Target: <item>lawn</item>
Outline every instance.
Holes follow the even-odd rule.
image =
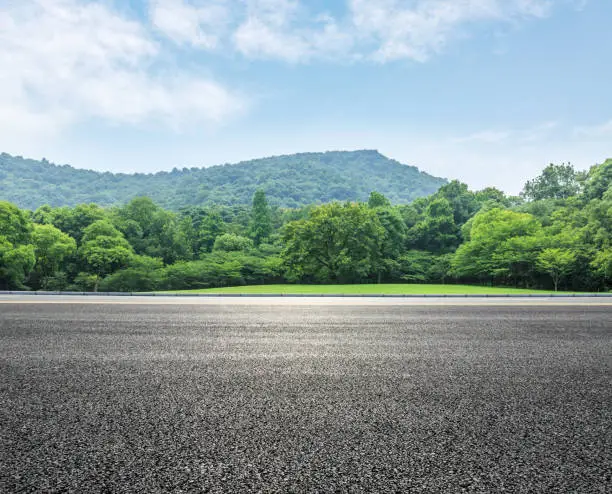
[[[381,294],[392,295],[460,295],[471,294],[475,295],[534,294],[549,294],[551,291],[519,289],[514,288],[461,285],[408,284],[358,284],[356,285],[267,285],[245,286],[164,292],[168,293],[237,294],[326,294],[349,295],[377,295]]]

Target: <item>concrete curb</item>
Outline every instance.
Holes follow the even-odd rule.
[[[257,297],[284,297],[288,298],[295,297],[325,297],[348,298],[466,298],[580,298],[612,298],[612,293],[597,293],[575,294],[552,293],[532,294],[411,294],[269,294],[199,293],[186,294],[174,293],[140,292],[70,292],[48,291],[0,291],[0,295],[58,296],[77,296],[106,297],[110,296],[121,297],[137,296],[142,297],[191,297],[214,298]]]

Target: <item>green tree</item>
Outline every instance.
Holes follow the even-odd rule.
[[[40,285],[47,290],[50,278],[54,276],[61,268],[65,259],[76,252],[76,241],[71,237],[57,228],[49,224],[35,224],[32,235],[32,239],[35,250],[36,260],[36,265],[35,269],[40,280]]]
[[[30,242],[31,238],[32,224],[26,213],[13,204],[5,201],[0,201],[0,235],[13,244],[26,244]]]
[[[612,279],[612,248],[607,248],[598,252],[592,262],[591,267],[603,278],[605,282]]]
[[[35,222],[43,224],[51,224],[76,240],[79,245],[85,229],[90,225],[96,221],[102,220],[107,218],[107,211],[96,204],[82,204],[72,208],[67,207],[55,208],[50,208],[46,206],[42,206],[33,215]]]
[[[192,252],[189,246],[187,237],[179,225],[179,221],[175,214],[164,210],[147,197],[137,197],[124,206],[116,210],[114,219],[117,226],[124,235],[137,254],[152,257],[162,258],[165,263],[169,264],[181,259],[188,259],[192,257]]]
[[[4,289],[24,289],[25,287],[23,283],[34,267],[35,261],[34,247],[31,245],[15,245],[8,241],[4,236],[0,235],[0,286]]]
[[[598,199],[602,199],[607,190],[611,190],[612,182],[612,159],[608,159],[602,164],[593,166],[589,171],[585,180],[584,193],[587,200]]]
[[[444,253],[452,251],[460,244],[460,231],[455,222],[452,206],[448,200],[444,198],[437,198],[430,202],[427,207],[421,221],[414,225],[408,232],[408,243],[411,248],[437,253]]]
[[[566,249],[552,248],[547,248],[542,251],[537,258],[537,266],[540,271],[549,275],[553,282],[555,292],[558,291],[558,285],[561,279],[571,271],[572,265],[576,259],[576,255],[572,252]]]
[[[467,184],[454,180],[449,183],[441,187],[430,199],[434,201],[438,199],[446,199],[450,205],[455,224],[460,227],[480,209],[481,205],[474,193],[468,190]]]
[[[559,165],[551,164],[543,170],[542,174],[526,183],[522,193],[522,196],[531,201],[536,201],[546,199],[565,199],[577,195],[580,190],[580,186],[579,177],[571,164],[563,164]]]
[[[117,229],[108,221],[101,220],[93,223],[85,229],[81,248],[79,253],[87,268],[88,272],[96,276],[95,280],[94,291],[97,291],[99,281],[105,276],[128,266],[134,255],[134,251],[129,243]]]
[[[254,195],[252,205],[250,231],[250,235],[257,246],[270,236],[272,229],[271,211],[264,190],[257,190]]]
[[[386,207],[390,207],[391,205],[390,201],[382,194],[376,191],[370,193],[368,201],[368,207],[372,209],[377,208]]]
[[[531,275],[535,265],[535,261],[544,241],[542,227],[538,220],[531,215],[496,208],[490,210],[479,212],[473,219],[469,233],[470,240],[462,244],[457,250],[452,260],[452,271],[457,277],[480,280],[511,279],[516,282],[521,281],[526,282]]]
[[[510,207],[512,204],[512,199],[507,197],[504,192],[494,187],[488,187],[475,193],[475,198],[479,203],[484,204],[494,204],[498,207]]]
[[[226,229],[225,224],[220,214],[216,211],[212,211],[204,217],[200,224],[197,234],[197,244],[195,252],[197,253],[208,252],[212,252],[216,239],[224,233]]]
[[[129,267],[115,272],[107,276],[100,282],[99,287],[101,291],[110,291],[143,292],[156,290],[162,286],[163,280],[163,261],[160,259],[136,255],[131,258]]]
[[[406,226],[401,215],[397,209],[387,206],[379,206],[374,209],[375,214],[384,230],[384,234],[379,247],[375,263],[375,267],[377,278],[377,282],[381,284],[383,276],[390,276],[392,272],[396,271],[398,267],[397,260],[403,250],[406,238],[407,230]]]
[[[16,288],[23,289],[25,280],[34,267],[35,263],[34,247],[31,243],[31,237],[32,225],[27,215],[13,204],[5,201],[0,201],[0,287],[7,289]]]
[[[252,240],[248,238],[233,234],[223,234],[216,238],[214,246],[213,251],[221,251],[225,252],[242,251],[246,251],[252,249],[254,245]]]
[[[376,270],[376,262],[380,257],[380,247],[383,241],[385,232],[375,212],[362,203],[330,203],[312,209],[308,219],[289,223],[286,227],[284,237],[285,246],[282,256],[287,266],[290,276],[296,279],[313,279],[317,281],[342,282],[354,282],[365,279]]]

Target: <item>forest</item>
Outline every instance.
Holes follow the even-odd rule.
[[[123,205],[104,207],[93,203],[56,207],[47,204],[32,210],[21,209],[9,201],[0,201],[0,289],[87,291],[143,291],[189,289],[254,284],[287,283],[463,283],[558,290],[609,291],[612,287],[612,159],[583,172],[576,171],[570,164],[548,165],[539,176],[527,182],[520,196],[508,196],[495,188],[473,191],[459,181],[448,182],[431,195],[398,205],[378,191],[372,191],[366,201],[335,201],[290,208],[270,203],[265,189],[256,190],[248,206],[222,204],[188,205],[175,211],[165,209],[148,197],[137,197]]]
[[[376,190],[384,194],[395,204],[409,203],[415,199],[432,194],[448,181],[420,171],[415,167],[402,164],[373,150],[316,153],[304,153],[266,158],[205,168],[176,168],[169,172],[124,174],[77,169],[67,165],[59,166],[44,160],[40,161],[11,156],[5,153],[0,154],[0,198],[12,202],[22,208],[34,209],[46,204],[53,206],[74,206],[85,203],[94,203],[104,206],[124,205],[135,197],[146,196],[162,207],[176,212],[187,206],[247,205],[257,190],[265,190],[270,205],[293,208],[315,203],[325,203],[333,201],[367,201],[369,192]]]

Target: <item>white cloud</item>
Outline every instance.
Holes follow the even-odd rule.
[[[144,24],[121,15],[103,3],[74,0],[25,0],[18,2],[0,0],[0,87],[0,131],[15,132],[20,129],[34,133],[53,132],[93,117],[120,123],[141,123],[147,121],[162,121],[177,127],[190,120],[219,121],[239,111],[243,105],[242,100],[216,82],[179,70],[169,77],[160,63],[162,49]]]
[[[149,0],[151,20],[159,30],[177,43],[188,43],[208,49],[236,50],[248,59],[273,59],[297,63],[317,59],[342,61],[373,60],[380,62],[408,59],[422,62],[441,51],[453,40],[466,34],[468,26],[478,23],[509,23],[528,18],[547,17],[553,6],[552,0],[345,0],[343,12],[332,15],[328,12],[314,9],[312,2],[305,0],[244,0],[232,2],[228,0]],[[560,0],[572,4],[577,0]]]
[[[373,58],[382,62],[403,59],[412,59],[418,61],[425,61],[433,54],[441,51],[444,47],[465,25],[477,22],[500,22],[512,20],[518,17],[541,17],[547,14],[551,6],[550,0],[418,0],[414,1],[402,0],[349,0],[353,24],[361,37],[369,40],[370,45],[374,47]]]
[[[478,22],[506,22],[525,17],[542,17],[548,14],[552,5],[550,0],[346,0],[346,13],[342,16],[333,17],[324,12],[313,12],[307,9],[307,1],[287,0],[246,0],[246,12],[235,12],[239,26],[234,34],[235,43],[239,52],[250,58],[268,58],[299,62],[309,61],[314,58],[354,60],[367,59],[385,62],[402,59],[410,59],[422,62],[443,49],[466,25]]]
[[[247,0],[244,18],[239,23],[232,39],[236,48],[246,58],[263,59],[276,59],[293,63],[309,61],[314,58],[329,59],[348,54],[353,41],[352,34],[339,25],[336,19],[325,13],[310,12],[306,7],[306,2],[299,2],[295,0]]]
[[[189,3],[184,0],[150,0],[150,15],[152,24],[162,33],[177,43],[187,43],[201,48],[210,49],[217,47],[221,37],[226,29],[230,18],[229,6],[222,0],[193,3]]]

